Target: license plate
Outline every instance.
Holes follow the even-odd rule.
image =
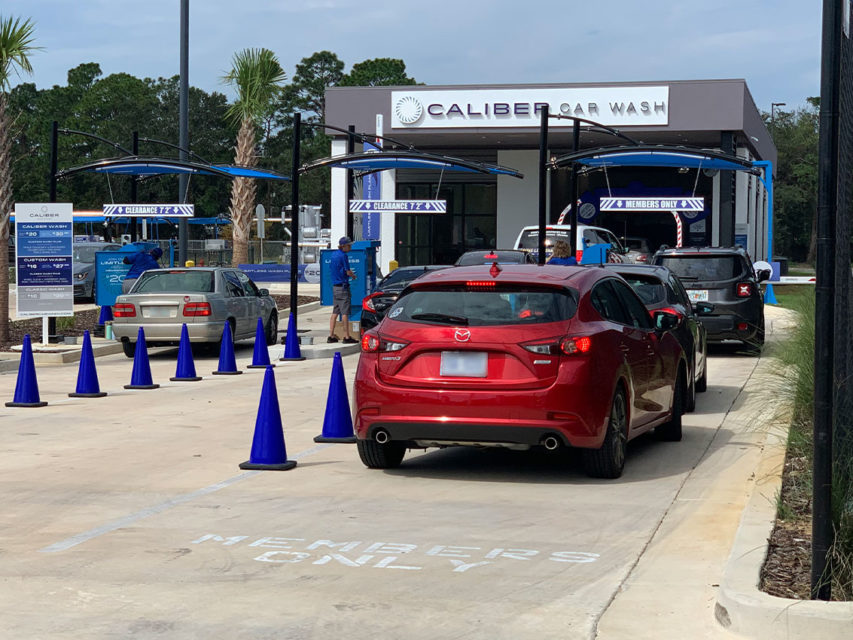
[[[709,297],[709,293],[708,290],[688,290],[687,292],[692,303],[693,302],[699,302],[708,301]]]
[[[143,317],[152,318],[169,318],[176,317],[177,307],[164,306],[162,307],[142,307],[142,313]]]
[[[473,352],[445,351],[441,353],[440,375],[451,377],[477,377],[484,378],[487,374],[488,354],[484,352]]]

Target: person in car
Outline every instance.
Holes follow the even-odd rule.
[[[547,264],[571,266],[572,265],[577,265],[577,261],[575,257],[571,256],[570,248],[567,242],[563,240],[557,240],[554,245],[553,251],[551,256],[547,262]]]
[[[355,273],[350,269],[347,254],[351,248],[352,241],[349,237],[345,236],[339,240],[339,248],[331,257],[331,277],[333,288],[333,308],[330,320],[330,334],[327,340],[328,344],[340,341],[335,333],[338,314],[343,322],[345,336],[341,342],[349,344],[358,342],[350,334],[350,328],[349,317],[351,309],[350,280],[355,278]]]
[[[131,268],[122,282],[122,293],[124,294],[129,292],[135,282],[142,273],[150,269],[156,269],[161,267],[157,262],[164,252],[158,247],[156,247],[149,252],[141,251],[126,256],[123,260],[123,264],[130,264]]]

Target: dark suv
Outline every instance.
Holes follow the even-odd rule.
[[[662,247],[653,257],[652,264],[665,266],[677,275],[684,285],[692,302],[708,302],[714,305],[713,312],[701,318],[707,332],[707,342],[720,342],[726,340],[736,340],[745,343],[752,353],[759,353],[764,342],[765,329],[763,296],[759,284],[771,276],[768,272],[755,273],[749,254],[740,246],[728,248],[672,248]]]

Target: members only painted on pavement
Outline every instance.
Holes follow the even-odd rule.
[[[350,213],[374,213],[381,212],[404,213],[443,214],[447,212],[447,204],[446,200],[350,200]]]
[[[657,210],[687,212],[704,212],[704,197],[685,197],[681,198],[665,197],[602,197],[600,201],[600,211],[653,211]]]
[[[427,568],[442,568],[458,573],[488,566],[517,562],[550,562],[566,564],[584,564],[596,562],[600,556],[596,553],[570,550],[543,551],[538,549],[506,547],[480,547],[439,544],[417,544],[393,542],[338,541],[324,539],[312,540],[305,538],[277,537],[224,536],[208,533],[192,541],[192,544],[218,545],[230,547],[242,546],[251,552],[260,551],[252,560],[265,563],[280,564],[340,565],[354,568],[361,567],[417,571]]]

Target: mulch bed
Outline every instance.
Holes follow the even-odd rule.
[[[57,318],[57,334],[65,336],[82,336],[86,330],[93,331],[99,316],[99,309],[76,310],[73,318]],[[12,351],[11,347],[22,344],[25,335],[30,334],[32,342],[40,342],[42,333],[42,318],[31,318],[10,323],[10,340],[6,342],[0,342],[0,351]],[[275,300],[281,317],[285,317],[289,311],[290,301],[290,295],[272,295],[271,297]],[[319,299],[311,296],[298,296],[297,301],[300,306],[315,301]]]

